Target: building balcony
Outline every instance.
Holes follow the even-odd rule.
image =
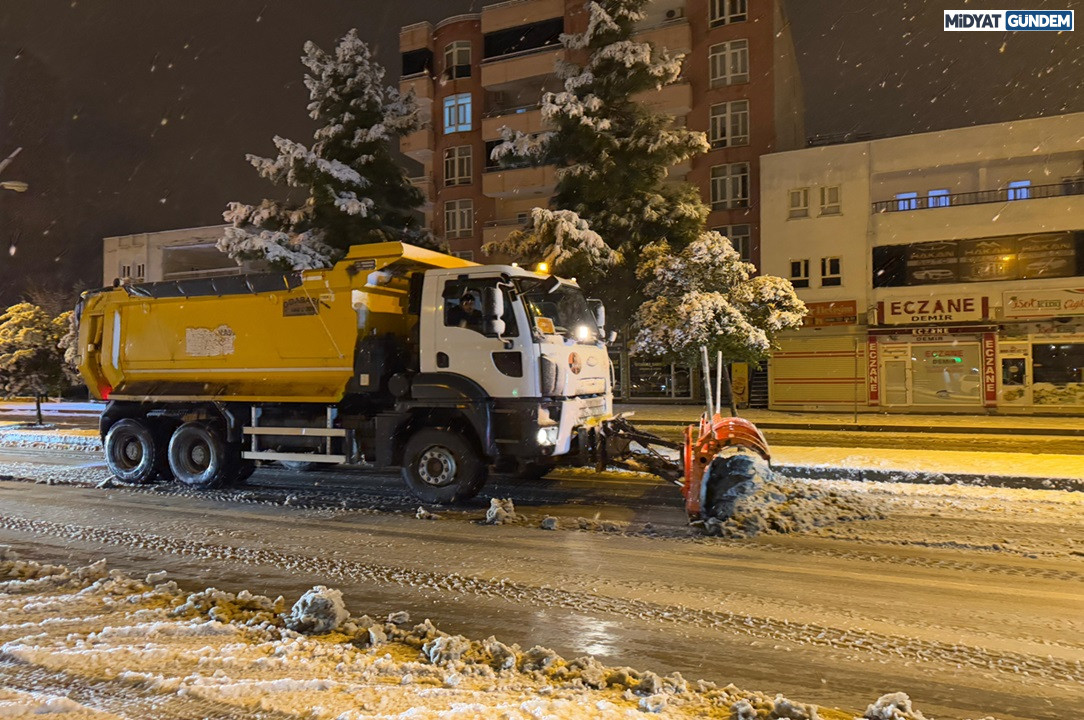
[[[542,131],[543,127],[541,112],[537,105],[497,111],[482,118],[482,138],[489,140],[501,138],[500,132],[501,128],[506,126],[512,130],[532,134]]]
[[[659,50],[665,49],[672,54],[679,53],[689,53],[692,47],[691,29],[687,18],[679,17],[639,31],[635,34],[634,39],[639,42],[648,42],[654,45]]]
[[[400,152],[418,162],[426,165],[432,159],[434,144],[434,136],[431,128],[423,128],[400,138]]]
[[[402,27],[400,31],[400,38],[399,47],[401,52],[409,51],[429,47],[432,40],[433,26],[428,22],[425,21]]]
[[[491,221],[486,223],[483,229],[483,245],[495,242],[503,242],[514,231],[524,228],[524,223],[517,219],[501,219],[503,220]]]
[[[944,240],[1078,230],[1084,217],[1084,178],[1080,181],[1018,188],[909,199],[873,202],[872,226],[878,245],[914,242],[917,237],[926,240]],[[1013,199],[1009,199],[1009,192],[1014,192]]]
[[[433,101],[434,87],[433,81],[427,73],[421,73],[409,77],[405,77],[400,80],[399,87],[400,92],[404,95],[411,91],[414,92],[422,117],[428,117],[431,111],[431,106]]]
[[[410,183],[420,190],[425,198],[425,202],[421,208],[424,212],[432,209],[434,200],[434,183],[432,178],[428,176],[418,176],[409,178]]]
[[[521,26],[563,16],[565,11],[564,0],[511,0],[484,6],[482,12],[481,27],[483,34]]]
[[[550,46],[540,49],[536,49],[490,58],[483,61],[481,67],[481,83],[484,88],[503,85],[531,78],[549,76],[554,73],[557,59],[563,55],[563,48]]]
[[[693,102],[691,85],[687,82],[680,82],[665,87],[660,90],[652,90],[636,94],[633,99],[641,103],[654,112],[680,117],[687,115],[691,110]]]
[[[549,196],[554,192],[556,185],[556,168],[550,164],[545,166],[490,170],[483,174],[483,195],[495,198],[523,198],[537,196]]]

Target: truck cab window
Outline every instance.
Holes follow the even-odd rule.
[[[496,286],[496,279],[489,280],[456,281],[447,281],[443,292],[444,308],[444,324],[448,327],[462,327],[483,334],[483,301],[485,289]],[[502,317],[505,323],[505,332],[503,337],[516,337],[518,332],[513,303],[507,290],[504,290],[504,313]]]

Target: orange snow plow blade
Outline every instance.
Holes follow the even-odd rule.
[[[688,425],[685,431],[685,442],[683,452],[684,482],[682,487],[687,513],[692,520],[701,519],[708,488],[704,478],[713,461],[727,448],[744,449],[757,454],[766,462],[770,462],[770,450],[764,436],[750,421],[737,417],[726,417],[716,414],[709,419],[704,415],[698,425]]]

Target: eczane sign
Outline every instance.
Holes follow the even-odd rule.
[[[936,295],[878,302],[878,325],[900,325],[934,323],[954,323],[985,320],[988,316],[989,305],[987,296],[955,295]]]

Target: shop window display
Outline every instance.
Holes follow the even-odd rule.
[[[1032,345],[1033,369],[1033,404],[1038,405],[1084,405],[1084,343],[1044,343]]]
[[[981,403],[981,355],[978,343],[956,343],[948,344],[911,345],[912,362],[913,402],[920,405],[939,404],[971,405]]]

